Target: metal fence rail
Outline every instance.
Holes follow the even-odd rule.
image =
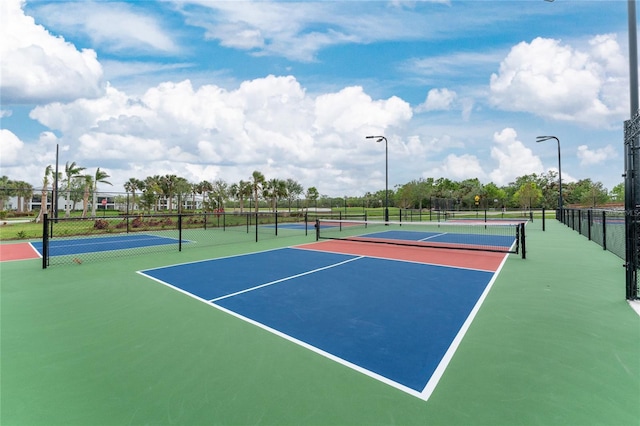
[[[51,265],[75,263],[147,253],[189,250],[193,248],[256,241],[283,236],[303,235],[308,233],[308,220],[306,214],[291,214],[287,212],[232,213],[214,212],[195,213],[185,213],[142,215],[144,214],[111,216],[92,218],[50,218],[45,215],[43,222],[43,236],[41,248],[43,270]]]
[[[624,210],[577,209],[564,209],[562,214],[557,217],[566,225],[619,257],[623,260],[627,262],[627,242],[626,221],[630,213],[632,216],[631,221],[637,228],[640,223],[640,214],[636,211],[628,213]],[[640,293],[636,279],[629,298],[637,299],[640,298]],[[640,253],[639,241],[632,241],[637,245],[634,253]],[[635,259],[635,265],[640,265],[640,259]],[[637,231],[635,235],[640,235]]]

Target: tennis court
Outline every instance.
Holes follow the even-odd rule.
[[[41,270],[41,258],[0,264],[2,370],[0,423],[4,425],[237,424],[497,425],[638,424],[640,319],[624,299],[624,273],[619,258],[559,223],[550,221],[543,233],[538,223],[527,225],[527,260],[508,252],[401,245],[396,235],[386,241],[349,241],[354,236],[409,230],[408,226],[382,229],[325,228],[341,235],[318,241],[312,232],[255,241],[237,233],[218,233],[216,238],[242,238],[242,243],[200,244],[194,231],[189,250],[140,251],[128,256],[87,256],[87,261]]]
[[[177,244],[177,240],[173,238],[161,236],[145,234],[122,234],[120,235],[78,238],[56,239],[49,242],[49,256],[58,256],[73,255],[111,251],[145,247],[159,246],[171,244]],[[32,245],[42,257],[43,251],[43,246],[42,242],[33,242]]]
[[[391,250],[378,251],[377,257],[322,251],[328,246],[320,244],[303,246],[309,249],[289,248],[142,271],[142,274],[172,287],[334,360],[423,399],[428,398],[493,280],[496,270],[484,270],[428,264],[430,256],[418,252],[423,248],[413,248],[414,254],[424,255],[424,262],[416,261],[414,256],[399,261],[406,247],[393,254]],[[342,247],[357,253],[364,246],[354,246],[348,242]],[[386,252],[395,259],[380,258]],[[397,238],[399,231],[392,234]]]

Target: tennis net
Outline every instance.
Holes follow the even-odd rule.
[[[394,245],[438,248],[447,249],[470,250],[511,253],[520,253],[525,259],[525,227],[523,222],[494,223],[488,222],[477,223],[459,222],[397,222],[321,219],[317,219],[315,224],[317,241],[324,239],[338,239],[359,242],[378,243]]]

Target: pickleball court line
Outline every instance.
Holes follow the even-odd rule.
[[[468,330],[490,291],[494,283],[507,260],[509,256],[505,255],[500,265],[496,270],[464,322],[445,353],[442,357],[438,365],[427,382],[419,397],[424,400],[428,400],[439,382]]]
[[[324,270],[336,267],[350,262],[364,258],[364,256],[361,256],[349,259],[344,261],[318,268],[298,274],[279,279],[246,289],[241,290],[233,293],[209,300],[209,302],[215,302],[231,297],[259,289],[265,287],[300,277],[314,273]]]

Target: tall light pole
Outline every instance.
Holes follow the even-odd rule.
[[[559,181],[559,190],[558,203],[558,207],[560,214],[560,220],[563,221],[563,209],[562,186],[561,163],[561,157],[560,142],[558,138],[554,136],[539,136],[535,139],[537,143],[543,142],[554,138],[557,142],[558,150],[558,159]]]
[[[366,136],[366,139],[377,139],[376,142],[380,142],[385,141],[385,222],[389,222],[388,198],[388,142],[385,136]]]

